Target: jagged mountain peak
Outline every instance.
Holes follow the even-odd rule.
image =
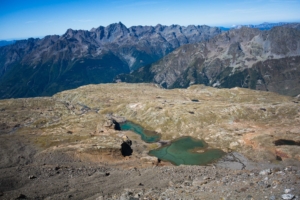
[[[127,27],[121,22],[117,22],[119,23],[114,23],[109,25],[104,28],[106,29],[127,29]]]
[[[61,36],[48,36],[42,39],[31,39],[8,46],[10,47],[0,47],[0,98],[49,95],[62,90],[69,89],[83,85],[93,83],[99,83],[112,82],[114,77],[118,74],[123,73],[128,73],[131,71],[154,62],[171,52],[182,45],[206,40],[222,32],[219,28],[212,28],[200,29],[191,34],[186,27],[177,25],[167,26],[160,25],[154,26],[134,26],[127,28],[123,23],[119,22],[104,27],[100,26],[90,31],[86,30],[77,30],[69,29]],[[25,79],[21,74],[27,74]]]
[[[120,20],[117,24],[121,26],[125,26],[126,27]]]
[[[171,27],[169,28],[180,28],[183,27],[177,24],[173,24],[169,26]]]
[[[66,30],[68,31],[64,32],[66,33],[62,35],[66,37],[68,37],[66,36],[72,37],[75,32],[76,34],[77,30],[74,30],[70,28]]]

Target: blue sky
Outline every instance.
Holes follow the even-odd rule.
[[[128,27],[135,25],[155,25],[159,23],[165,25],[177,24],[186,26],[192,24],[199,25],[222,26],[229,27],[233,25],[246,24],[259,24],[265,22],[300,22],[300,0],[197,0],[0,0],[0,40],[5,39],[10,39],[34,37],[56,34],[60,35],[64,33],[68,28],[77,29],[89,30],[94,27],[105,26],[120,21]]]

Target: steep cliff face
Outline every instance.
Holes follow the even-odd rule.
[[[283,26],[284,27],[276,27],[268,31],[262,31],[244,27],[240,29],[231,30],[221,34],[205,42],[185,45],[177,49],[162,59],[148,67],[144,67],[128,75],[121,75],[116,78],[123,81],[134,82],[139,79],[134,77],[140,77],[148,70],[149,72],[146,82],[153,82],[158,83],[166,88],[183,87],[187,87],[192,84],[199,83],[217,87],[241,87],[278,92],[279,93],[294,96],[300,93],[299,81],[300,77],[300,32],[295,28]]]
[[[116,23],[105,27],[100,26],[89,31],[68,29],[64,35],[60,36],[54,35],[46,37],[42,39],[32,39],[18,41],[14,44],[0,48],[0,98],[21,97],[28,97],[46,95],[50,95],[62,90],[74,88],[82,85],[112,82],[114,77],[118,74],[123,73],[127,73],[140,67],[154,62],[161,58],[180,46],[186,44],[206,40],[222,32],[220,29],[206,26],[189,26],[185,27],[177,25],[167,26],[160,25],[154,26],[135,26],[128,28],[121,23]]]

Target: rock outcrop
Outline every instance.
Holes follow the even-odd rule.
[[[178,89],[168,90],[162,89],[156,85],[140,84],[120,84],[89,85],[73,90],[63,92],[48,98],[18,99],[4,100],[0,101],[0,120],[1,135],[5,136],[9,134],[20,135],[30,138],[35,145],[49,150],[75,148],[80,152],[91,151],[102,149],[112,149],[119,151],[123,135],[117,127],[117,123],[127,119],[140,125],[147,130],[159,133],[162,141],[168,141],[183,136],[189,136],[205,140],[211,148],[220,148],[226,152],[236,151],[255,161],[267,160],[274,161],[279,157],[283,160],[300,160],[298,153],[299,145],[276,145],[276,141],[299,141],[300,105],[295,98],[283,96],[270,92],[264,92],[240,88],[226,89],[219,89],[196,85],[192,86],[187,89]],[[148,146],[159,147],[159,144],[149,144]],[[132,140],[133,136],[127,135]]]

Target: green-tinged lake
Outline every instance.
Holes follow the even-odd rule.
[[[158,158],[165,161],[168,161],[176,165],[182,165],[180,164],[189,165],[205,165],[213,162],[220,158],[226,153],[221,150],[217,149],[207,149],[207,145],[204,141],[200,140],[193,139],[192,137],[183,137],[173,141],[169,145],[161,147],[161,148],[149,151],[149,154]],[[196,152],[200,150],[202,152]]]
[[[172,141],[170,144],[154,150],[149,151],[149,155],[157,157],[161,160],[168,161],[176,165],[182,165],[180,164],[189,165],[204,165],[209,164],[215,161],[225,155],[225,152],[219,149],[208,149],[208,145],[202,140],[198,140],[188,136],[189,137],[182,137]],[[140,135],[142,140],[148,143],[158,142],[162,136],[153,131],[149,131],[138,125],[128,121],[121,124],[121,130],[130,130]]]
[[[148,143],[152,143],[160,141],[161,135],[153,131],[146,130],[142,127],[129,121],[125,121],[127,122],[120,124],[121,126],[121,130],[130,130],[140,135],[142,140]]]

